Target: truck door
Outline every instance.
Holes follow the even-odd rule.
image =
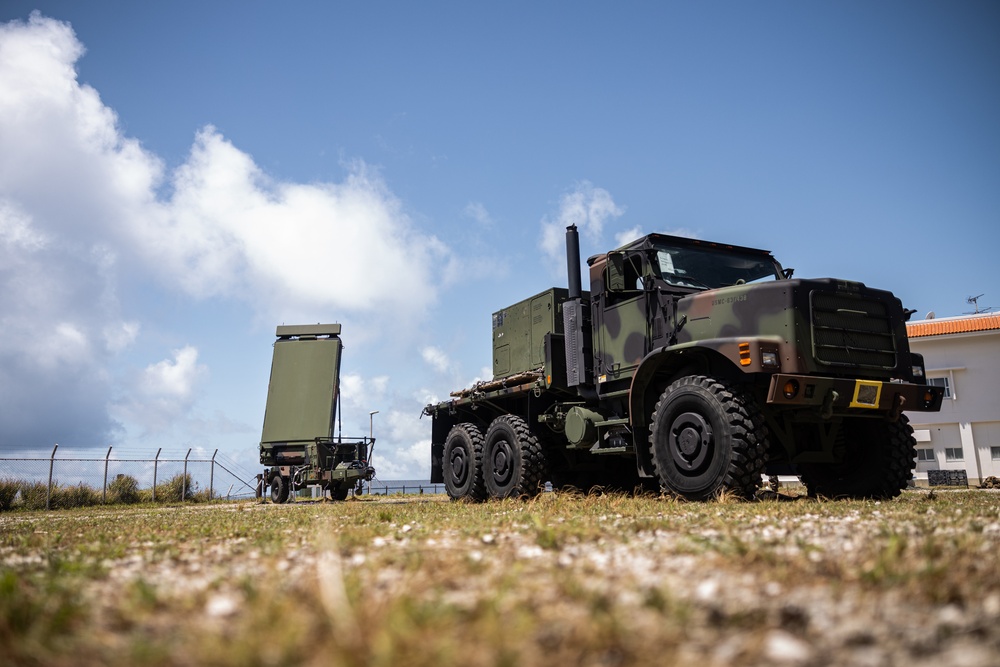
[[[609,253],[605,279],[605,291],[599,298],[601,302],[596,310],[594,321],[595,332],[594,340],[598,342],[595,354],[596,378],[599,384],[632,376],[636,367],[649,350],[647,294],[642,290],[643,260],[641,255],[626,256],[622,253]]]

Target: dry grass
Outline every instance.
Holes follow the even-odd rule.
[[[50,513],[11,513],[0,516],[0,653],[14,664],[425,665],[640,665],[693,664],[909,665],[936,664],[994,665],[1000,662],[1000,494],[970,491],[935,494],[912,492],[893,502],[826,502],[807,499],[693,504],[653,497],[544,495],[530,502],[450,503],[438,497],[367,499],[343,503],[243,504],[74,510]]]

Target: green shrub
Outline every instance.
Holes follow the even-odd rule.
[[[0,511],[7,511],[12,508],[21,484],[18,480],[4,478],[0,480]]]
[[[47,489],[47,484],[43,482],[37,481],[35,482],[25,482],[21,484],[20,493],[21,505],[27,509],[46,509]],[[57,483],[53,482],[53,488],[57,488]]]
[[[52,508],[70,508],[94,506],[100,503],[101,499],[101,494],[96,490],[81,482],[79,485],[53,489]]]
[[[129,475],[119,474],[109,483],[107,497],[109,502],[123,504],[134,504],[140,502],[141,496],[137,479]]]
[[[192,499],[198,490],[196,484],[192,484],[191,474],[186,475],[181,473],[176,475],[165,482],[156,486],[156,500],[159,502],[174,502]]]

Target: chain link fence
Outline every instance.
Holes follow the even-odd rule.
[[[162,448],[153,453],[117,452],[110,446],[102,458],[89,449],[82,453],[60,452],[57,444],[48,456],[28,455],[0,456],[0,510],[21,506],[37,509],[115,503],[211,500],[221,498],[231,499],[250,498],[255,495],[256,478],[230,458],[216,450],[210,457],[202,451],[192,456],[193,449],[165,452]]]

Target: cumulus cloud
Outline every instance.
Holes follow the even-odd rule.
[[[142,429],[141,435],[145,436],[165,432],[186,421],[186,414],[194,402],[196,385],[208,372],[207,366],[198,363],[198,350],[191,345],[172,351],[172,357],[148,365],[129,386],[125,398],[112,408],[114,414],[123,420]]]
[[[367,416],[368,412],[378,409],[387,400],[390,380],[389,376],[378,376],[371,378],[365,378],[359,374],[352,373],[350,374],[341,374],[341,402],[344,409],[345,417],[358,419],[362,416]]]
[[[638,225],[634,227],[620,232],[615,235],[615,241],[616,247],[620,247],[643,236],[642,228]]]
[[[384,416],[379,431],[388,443],[392,443],[392,447],[380,446],[378,440],[372,462],[380,479],[416,479],[427,480],[430,473],[430,459],[431,443],[429,437],[429,424],[416,420],[410,411],[394,409],[387,412]]]
[[[437,347],[431,346],[426,346],[421,352],[422,358],[432,369],[441,374],[449,373],[453,367],[453,363],[445,351]]]
[[[343,182],[298,184],[271,177],[212,126],[199,129],[185,164],[168,173],[161,159],[122,132],[116,113],[103,103],[97,90],[77,80],[76,64],[85,50],[68,24],[33,13],[29,19],[0,25],[0,330],[6,343],[0,354],[0,396],[18,415],[0,420],[0,444],[47,444],[72,430],[84,445],[101,443],[120,429],[107,408],[125,388],[116,378],[123,351],[134,348],[144,329],[139,318],[119,296],[121,284],[149,283],[192,297],[242,300],[256,308],[262,318],[284,320],[325,309],[365,317],[417,318],[434,301],[440,288],[455,272],[456,260],[446,244],[417,229],[378,173],[360,161],[348,165]],[[149,391],[138,392],[153,413],[163,418],[190,407],[192,382],[199,376],[195,351],[187,348],[139,373]],[[142,411],[133,403],[117,412],[133,418]]]
[[[582,235],[594,243],[600,242],[606,222],[624,215],[624,208],[616,204],[608,191],[598,187],[587,181],[583,181],[561,198],[558,212],[553,216],[547,216],[542,220],[540,246],[544,254],[558,265],[565,258],[565,228],[574,223]]]
[[[142,218],[143,225],[133,227],[136,244],[149,254],[159,257],[167,279],[178,279],[191,295],[265,299],[272,307],[292,301],[305,310],[324,308],[362,312],[381,312],[389,308],[411,312],[423,311],[434,299],[441,281],[438,267],[453,262],[449,249],[440,241],[417,231],[379,175],[360,161],[350,165],[350,174],[343,183],[298,184],[277,181],[264,174],[248,155],[235,147],[211,126],[199,131],[189,159],[174,175],[172,199],[155,208],[158,215]]]

